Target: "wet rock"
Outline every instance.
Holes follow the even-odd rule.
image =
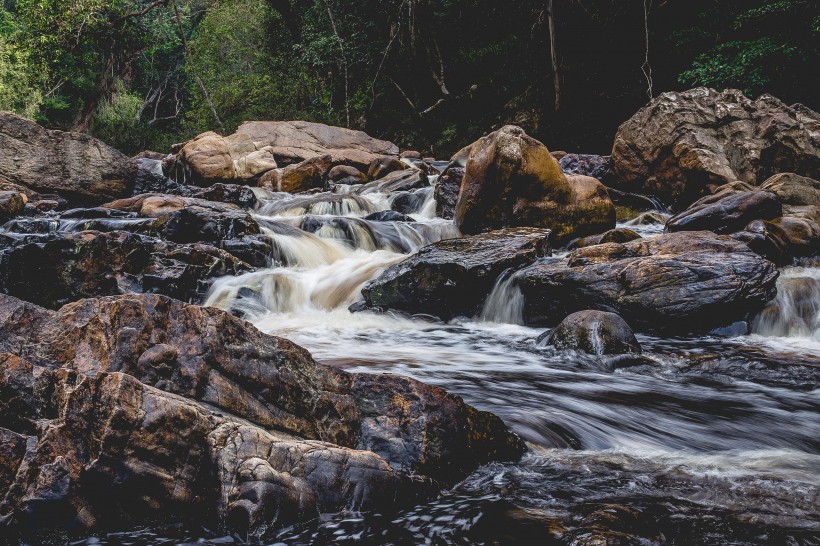
[[[437,216],[448,220],[454,218],[455,209],[462,182],[465,172],[464,166],[450,166],[440,175],[436,184],[435,189],[434,197],[436,201],[436,210]]]
[[[616,207],[616,213],[618,221],[633,219],[642,212],[653,211],[666,211],[666,207],[654,198],[634,193],[624,192],[607,186],[607,192],[610,198]]]
[[[24,196],[20,193],[15,191],[0,191],[0,224],[4,223],[10,219],[18,215],[23,211],[25,204]]]
[[[627,228],[616,228],[599,235],[595,235],[579,239],[573,246],[580,248],[595,245],[609,243],[623,243],[642,238],[639,234],[632,230]]]
[[[393,211],[402,214],[410,214],[417,213],[420,209],[424,201],[424,197],[417,192],[399,192],[394,194],[390,202]]]
[[[791,262],[791,255],[789,238],[785,231],[774,222],[763,220],[753,220],[741,231],[731,234],[732,239],[744,242],[752,251],[777,264],[784,265]]]
[[[478,311],[501,273],[508,269],[521,267],[549,253],[549,230],[521,228],[513,228],[460,239],[449,239],[424,247],[416,254],[389,268],[379,277],[367,285],[362,291],[367,307],[372,309],[395,310],[411,313],[422,313],[437,316],[445,320],[461,315],[472,316]]]
[[[91,231],[74,233],[53,233],[44,238],[20,241],[0,252],[0,291],[49,308],[57,308],[65,304],[82,298],[134,293],[160,293],[185,301],[198,301],[202,299],[212,279],[227,275],[236,275],[251,270],[250,266],[224,251],[208,245],[198,244],[180,245],[122,231],[103,233]]]
[[[816,178],[820,175],[820,115],[802,106],[788,106],[772,96],[764,95],[755,100],[750,100],[737,90],[718,91],[704,87],[687,91],[663,93],[621,126],[617,132],[612,154],[618,189],[652,194],[678,209],[706,194],[716,187],[739,179],[753,185],[776,173],[788,171]]]
[[[378,180],[393,172],[407,169],[408,165],[403,161],[396,157],[391,157],[390,156],[378,158],[373,160],[368,167],[367,176],[370,180]]]
[[[365,219],[363,220],[379,222],[415,222],[412,218],[404,214],[391,210],[389,211],[382,211],[370,214],[363,218]]]
[[[364,185],[355,191],[359,194],[366,194],[375,192],[388,193],[408,191],[422,188],[429,187],[429,180],[426,174],[420,170],[415,168],[407,168],[405,164],[403,169],[390,172],[379,179]]]
[[[298,193],[323,188],[325,183],[325,177],[331,166],[332,160],[330,155],[313,157],[297,164],[290,165],[282,169],[271,170],[261,177],[258,183],[259,187],[266,188],[271,190],[292,193]]]
[[[129,194],[133,185],[137,165],[123,154],[99,141],[84,134],[45,129],[33,122],[7,112],[0,112],[0,149],[4,151],[0,156],[0,183],[13,183],[42,194],[55,194],[66,200],[74,206],[97,204]]]
[[[551,229],[553,240],[558,243],[577,237],[598,233],[615,227],[615,209],[603,185],[595,179],[579,175],[565,176],[558,163],[543,144],[525,134],[523,130],[514,126],[506,126],[476,142],[470,148],[465,173],[454,216],[455,223],[463,233],[473,234],[490,229],[512,226],[531,226]]]
[[[636,217],[626,222],[626,225],[633,226],[660,225],[665,225],[670,217],[668,214],[654,211],[648,211],[640,214]]]
[[[367,182],[367,175],[355,167],[346,165],[336,165],[327,174],[327,179],[335,183],[343,183],[354,184]]]
[[[610,185],[613,179],[612,162],[611,156],[604,156],[589,154],[566,154],[560,158],[557,158],[562,169],[566,174],[572,174],[588,176],[595,178],[606,185]]]
[[[516,283],[525,297],[525,319],[528,324],[551,326],[569,314],[581,310],[592,309],[617,313],[634,328],[645,331],[696,332],[731,323],[759,310],[776,293],[775,284],[778,274],[774,264],[752,252],[744,243],[708,232],[678,232],[629,242],[624,244],[610,243],[583,248],[572,252],[564,259],[547,260],[524,268],[515,275]]]
[[[194,186],[186,186],[181,189],[180,193],[182,196],[205,200],[231,204],[248,209],[253,208],[257,202],[257,198],[253,192],[249,187],[235,184],[216,183],[206,188],[198,188]]]
[[[782,173],[774,176],[765,181],[759,188],[774,192],[783,205],[785,216],[802,217],[820,224],[820,181],[790,173]]]
[[[723,197],[715,196],[707,196],[696,202],[687,209],[669,219],[666,225],[668,231],[692,231],[707,230],[719,233],[730,233],[741,230],[747,224],[754,220],[769,220],[782,216],[782,207],[777,197],[774,193],[762,190],[755,190],[741,193],[730,194]]]
[[[771,221],[780,228],[788,242],[789,253],[793,257],[797,257],[814,256],[820,254],[820,226],[812,220],[805,218],[796,218],[787,216]]]
[[[381,156],[397,156],[399,152],[398,147],[393,143],[372,138],[363,132],[349,129],[301,121],[250,121],[242,124],[237,131],[250,136],[256,146],[270,146],[272,153],[280,165],[290,165],[318,156],[330,154],[333,163],[353,165],[361,170],[367,170],[370,163]]]
[[[540,337],[538,342],[553,346],[559,349],[572,349],[596,355],[621,354],[642,354],[642,349],[631,329],[624,319],[614,313],[592,310],[587,310],[574,313],[565,318],[556,328]]]
[[[438,492],[489,460],[519,458],[524,443],[506,430],[500,419],[467,406],[460,398],[412,380],[389,375],[353,375],[315,363],[307,351],[286,340],[262,334],[251,325],[221,310],[188,305],[160,296],[145,294],[82,300],[52,312],[0,294],[0,352],[20,349],[25,342],[27,363],[0,366],[0,392],[15,405],[0,405],[0,428],[25,437],[33,456],[26,472],[18,472],[19,458],[0,459],[0,476],[16,476],[0,505],[1,525],[17,524],[28,515],[57,526],[84,529],[123,524],[144,525],[157,515],[226,525],[229,530],[245,531],[265,525],[275,528],[316,517],[317,513],[345,509],[388,511]],[[39,510],[59,507],[51,519]]]

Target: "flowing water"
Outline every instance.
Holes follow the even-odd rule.
[[[285,337],[309,349],[317,360],[358,373],[395,373],[411,376],[461,395],[469,404],[495,413],[528,442],[529,452],[520,462],[486,465],[440,498],[396,515],[333,513],[312,524],[282,530],[259,539],[264,544],[820,544],[820,267],[785,267],[778,282],[778,296],[751,325],[752,333],[733,337],[663,338],[640,336],[644,357],[598,357],[541,346],[535,340],[544,330],[522,326],[523,297],[511,281],[514,271],[503,273],[479,315],[441,323],[430,318],[348,311],[365,283],[425,244],[460,235],[451,222],[436,218],[432,190],[420,189],[412,222],[375,222],[363,217],[390,208],[396,196],[344,187],[334,192],[305,197],[259,191],[258,219],[274,243],[273,268],[215,281],[205,303],[241,314],[265,332]],[[219,544],[235,540],[187,530],[143,531],[90,539],[86,543],[139,544],[194,542]],[[637,223],[630,227],[649,237],[661,232],[657,225]]]

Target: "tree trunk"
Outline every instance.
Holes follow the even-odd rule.
[[[547,5],[547,11],[549,32],[551,56],[552,75],[554,90],[554,110],[559,112],[561,100],[558,59],[556,47],[555,24],[553,9],[553,0],[548,0]]]

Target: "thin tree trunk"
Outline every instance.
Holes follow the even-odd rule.
[[[555,24],[553,9],[553,0],[548,0],[547,7],[547,11],[549,32],[551,56],[552,75],[554,90],[554,109],[556,112],[560,109],[561,99],[558,59],[556,47]]]
[[[115,62],[114,55],[109,52],[104,59],[102,72],[93,95],[86,102],[82,110],[75,119],[71,130],[77,132],[87,132],[90,128],[94,113],[104,97],[108,95],[114,83],[113,71]]]
[[[195,67],[194,61],[189,49],[187,40],[176,0],[172,0],[173,8],[182,43],[185,55],[190,65],[193,74],[215,119],[224,134],[225,128],[220,117],[217,112],[209,94]]]
[[[344,72],[344,84],[346,125],[349,129],[350,126],[349,92],[349,84],[348,63],[344,43],[338,31],[329,1],[330,0],[324,0],[324,2],[331,24],[334,34],[339,45],[340,49]]]

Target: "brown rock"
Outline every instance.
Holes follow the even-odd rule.
[[[787,216],[802,217],[820,224],[820,181],[790,173],[780,173],[766,180],[760,187],[776,194],[784,207],[784,212]]]
[[[328,180],[337,183],[346,180],[350,180],[350,182],[345,182],[354,184],[367,182],[367,175],[355,167],[346,165],[337,165],[330,169],[327,175]]]
[[[389,156],[375,159],[368,165],[367,175],[369,179],[374,181],[380,179],[393,172],[408,169],[408,164],[398,158]]]
[[[249,180],[277,167],[270,148],[263,147],[258,148],[247,134],[236,134],[224,137],[213,132],[207,132],[197,136],[183,146],[177,157],[177,162],[183,167],[186,181],[206,186],[211,183],[238,180]]]
[[[820,226],[812,220],[805,218],[783,217],[772,221],[783,231],[788,241],[790,255],[794,257],[798,257],[820,255]]]
[[[43,194],[56,194],[77,206],[96,204],[129,194],[136,170],[136,164],[123,154],[99,141],[84,134],[48,130],[30,121],[7,112],[0,112],[0,167],[0,183],[13,183]]]
[[[265,174],[259,181],[259,186],[276,191],[296,193],[323,188],[326,175],[332,164],[331,155],[313,157],[294,165],[290,165],[282,169],[276,169]]]
[[[15,191],[0,191],[0,224],[5,222],[21,213],[24,209],[26,200],[24,195]]]
[[[774,97],[765,94],[756,100],[749,100],[738,90],[716,91],[705,87],[682,92],[671,92],[660,95],[618,129],[612,154],[618,189],[636,190],[655,195],[678,209],[706,194],[716,187],[737,180],[754,185],[779,172],[793,172],[816,178],[820,177],[820,115],[802,106],[789,107]]]
[[[400,153],[400,157],[402,158],[418,160],[423,160],[423,156],[420,152],[412,150],[405,150]]]
[[[782,207],[776,195],[771,192],[757,189],[741,193],[732,193],[728,188],[718,195],[704,197],[682,212],[670,218],[666,225],[668,231],[690,231],[709,230],[718,233],[731,233],[741,230],[750,222],[754,220],[768,220],[780,217],[782,213]]]

